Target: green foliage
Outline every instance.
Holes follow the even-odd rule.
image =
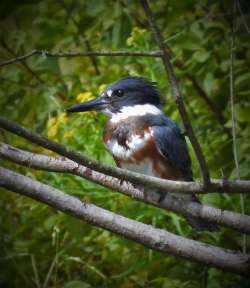
[[[45,287],[85,288],[94,287],[172,287],[202,287],[206,267],[155,252],[117,236],[79,221],[29,199],[1,190],[0,207],[0,287],[41,287],[38,283],[45,283]],[[96,95],[103,89],[103,85],[128,75],[140,75],[158,82],[166,114],[181,123],[179,115],[171,97],[170,88],[160,59],[137,57],[101,57],[97,59],[98,74],[91,58],[59,58],[33,57],[24,62],[2,67],[0,71],[0,113],[73,149],[114,166],[112,158],[108,155],[101,140],[105,117],[93,113],[65,116],[63,109],[75,103]],[[230,30],[229,6],[216,1],[170,1],[158,0],[151,3],[165,40],[173,51],[173,61],[192,123],[203,149],[212,177],[236,178],[232,152],[232,138],[224,129],[232,126],[229,98]],[[75,0],[45,1],[2,1],[0,5],[2,21],[0,53],[3,60],[25,53],[35,48],[53,51],[88,50],[86,39],[94,50],[117,50],[146,51],[158,49],[147,27],[147,23],[138,1],[86,1]],[[137,202],[77,177],[24,169],[1,160],[4,165],[59,188],[66,192],[128,217],[189,237],[231,249],[240,250],[242,238],[238,233],[223,228],[219,233],[197,233],[191,230],[182,217]],[[237,132],[237,139],[241,178],[250,178],[250,109],[249,38],[239,17],[237,21],[235,73]],[[208,268],[208,287],[249,287],[249,282],[237,276]],[[240,211],[239,196],[215,195],[204,195],[202,201],[225,209]],[[0,130],[1,139],[19,147],[38,152],[49,152]],[[191,81],[193,76],[222,116],[224,123],[220,123],[214,113],[197,91]],[[199,179],[199,169],[190,145],[195,177]],[[246,198],[246,212],[250,210],[250,203]],[[178,60],[184,64],[178,66]]]

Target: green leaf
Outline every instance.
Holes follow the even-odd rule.
[[[236,104],[235,107],[236,113],[236,117],[237,121],[242,122],[250,122],[250,105],[244,106],[240,104]]]
[[[246,73],[240,75],[236,77],[235,81],[235,85],[238,86],[242,86],[249,83],[250,79],[250,72]]]
[[[206,61],[210,56],[211,52],[207,51],[202,49],[203,50],[199,50],[197,51],[193,54],[193,58],[198,62],[202,63]]]

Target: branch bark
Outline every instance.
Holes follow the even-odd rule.
[[[197,159],[199,163],[201,172],[203,177],[204,185],[207,188],[210,184],[210,180],[209,173],[206,162],[199,143],[197,139],[193,129],[190,123],[189,119],[179,87],[173,69],[170,59],[171,58],[169,52],[166,48],[161,34],[158,28],[153,14],[150,8],[147,0],[140,0],[148,21],[151,30],[155,38],[155,40],[159,47],[162,53],[161,57],[169,80],[172,91],[173,97],[174,99],[182,119],[185,129],[194,149]]]
[[[102,173],[115,177],[119,179],[129,181],[135,184],[140,184],[146,187],[152,187],[160,189],[161,191],[181,193],[207,193],[214,192],[237,193],[250,193],[250,181],[246,180],[238,180],[234,181],[230,180],[212,180],[210,187],[204,187],[203,183],[199,182],[190,182],[166,180],[137,173],[127,170],[109,166],[98,162],[85,156],[85,155],[70,150],[63,146],[40,135],[31,132],[18,124],[0,117],[0,127],[14,134],[24,138],[38,145],[74,161],[79,164]]]
[[[0,186],[20,194],[34,199],[72,216],[86,221],[91,224],[105,229],[132,240],[152,249],[171,254],[193,261],[199,262],[209,266],[215,267],[242,275],[249,276],[250,268],[250,256],[239,253],[235,251],[220,248],[181,237],[167,231],[129,219],[88,203],[84,203],[72,196],[66,194],[59,190],[27,177],[4,168],[0,167]]]
[[[51,52],[44,50],[40,50],[34,49],[26,54],[7,60],[0,62],[0,67],[8,65],[22,61],[36,55],[38,56],[49,57],[66,57],[70,58],[77,57],[88,57],[97,56],[101,57],[106,56],[117,57],[126,56],[139,57],[137,56],[150,57],[161,57],[162,53],[159,51],[148,51],[150,52],[137,51],[89,51],[59,52]]]
[[[186,216],[196,216],[208,220],[244,233],[250,233],[250,216],[244,215],[199,204],[195,202],[190,202],[182,201],[168,194],[165,197],[159,204],[159,194],[152,192],[146,197],[142,191],[136,188],[128,182],[121,183],[119,179],[97,172],[76,163],[75,162],[63,157],[52,157],[44,155],[28,152],[0,142],[0,157],[24,166],[42,170],[64,173],[68,173],[79,176],[96,183],[126,195],[130,197],[157,207],[171,211]]]

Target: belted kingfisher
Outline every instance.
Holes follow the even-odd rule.
[[[108,150],[112,155],[115,161],[119,167],[144,174],[166,179],[189,181],[193,181],[191,163],[185,139],[176,123],[163,113],[158,92],[155,83],[147,80],[141,77],[127,77],[111,84],[99,97],[94,100],[72,106],[65,111],[68,112],[83,112],[92,110],[105,113],[109,119],[104,130],[103,139]],[[212,231],[217,229],[215,224],[198,218],[188,216],[187,220],[191,226],[197,230],[208,230]],[[198,201],[195,195],[184,196],[186,201]]]

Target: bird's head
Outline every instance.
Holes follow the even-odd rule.
[[[134,111],[133,114],[139,113],[143,110],[143,106],[147,110],[152,110],[156,109],[159,110],[160,105],[160,101],[156,86],[154,82],[151,82],[141,77],[128,77],[117,81],[108,86],[104,92],[97,98],[93,100],[75,105],[67,109],[66,108],[66,112],[74,112],[97,111],[102,112],[106,114],[112,118],[113,116],[126,111]]]

